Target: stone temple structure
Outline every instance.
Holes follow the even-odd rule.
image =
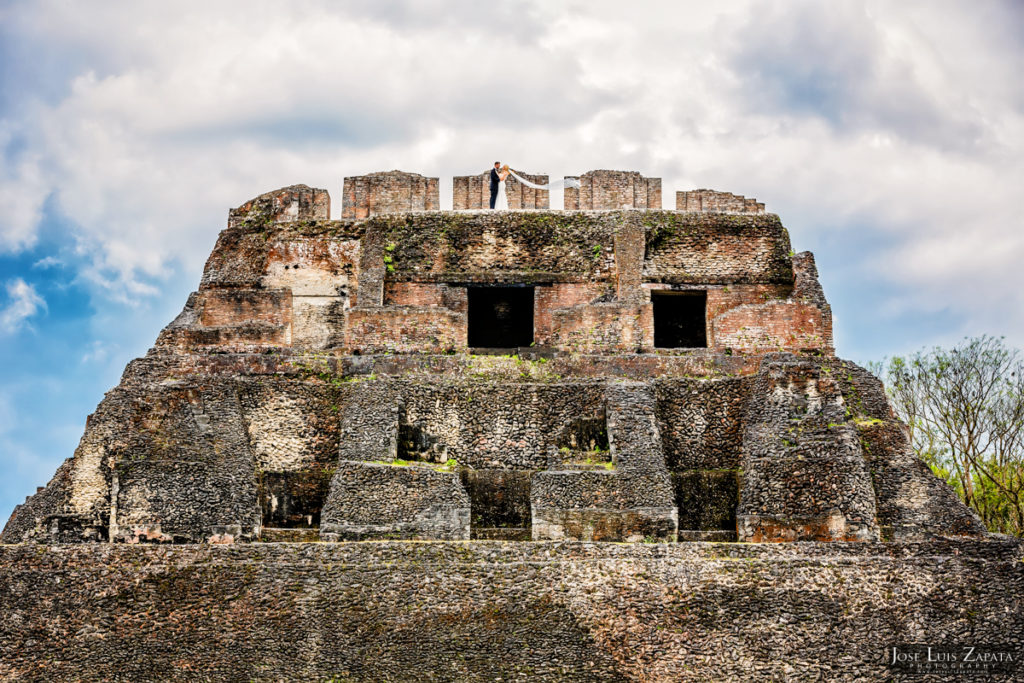
[[[15,510],[0,537],[0,560],[0,679],[530,680],[889,679],[886,647],[927,641],[1018,648],[1024,627],[1020,545],[986,533],[978,518],[914,454],[877,378],[834,355],[831,313],[810,252],[794,253],[782,222],[755,200],[707,189],[677,193],[677,210],[661,210],[661,180],[618,170],[583,173],[561,212],[549,210],[547,192],[510,184],[512,212],[487,212],[484,176],[456,177],[452,211],[439,211],[437,179],[396,171],[344,179],[342,219],[331,221],[328,191],[297,185],[264,194],[231,211],[196,290],[145,357],[134,360],[88,421],[80,445],[48,484]]]

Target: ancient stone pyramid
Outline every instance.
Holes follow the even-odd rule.
[[[757,203],[730,195],[720,204],[680,193],[685,206],[723,205],[740,211],[647,210],[650,180],[635,174],[596,172],[586,176],[574,204],[633,208],[585,212],[438,212],[436,179],[394,172],[346,179],[344,220],[330,221],[328,192],[298,185],[263,195],[234,210],[207,263],[200,287],[145,357],[132,363],[89,421],[81,445],[48,486],[17,509],[4,532],[5,541],[221,542],[300,538],[679,540],[895,540],[984,533],[977,519],[914,457],[875,377],[833,355],[830,313],[810,253],[794,254],[782,223]]]
[[[0,537],[0,680],[886,680],[894,675],[887,648],[903,643],[1021,644],[1024,579],[1019,543],[994,536],[914,454],[877,378],[833,354],[832,317],[810,253],[793,253],[785,227],[757,201],[708,189],[677,193],[677,211],[661,210],[661,180],[630,172],[596,171],[580,175],[563,211],[550,211],[547,192],[509,182],[509,212],[487,212],[486,184],[478,175],[454,179],[454,211],[439,211],[437,179],[395,171],[345,179],[342,220],[330,220],[328,192],[300,185],[264,194],[231,211],[196,291],[145,356],[133,361],[88,421],[80,445],[49,484],[16,509]]]

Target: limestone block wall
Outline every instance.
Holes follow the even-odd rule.
[[[842,388],[844,399],[858,433],[866,460],[869,466],[876,496],[877,518],[883,540],[896,541],[918,541],[941,536],[975,535],[984,533],[983,525],[975,513],[961,502],[954,491],[933,475],[927,466],[913,451],[906,427],[896,419],[880,380],[864,369],[851,362],[835,359],[828,362],[827,370]]]
[[[364,219],[371,216],[385,213],[431,211],[439,210],[439,193],[438,178],[425,177],[418,174],[394,170],[344,178],[343,189],[342,219]]]
[[[458,473],[436,471],[424,466],[396,466],[391,464],[342,461],[334,476],[322,516],[321,537],[325,540],[360,540],[366,538],[425,538],[445,540],[468,540],[470,536],[470,500],[461,483]]]
[[[360,253],[360,242],[356,240],[324,236],[302,238],[295,236],[272,240],[268,247],[261,284],[263,288],[270,290],[282,289],[291,292],[291,347],[298,349],[325,349],[343,345],[346,313],[354,303],[359,271]]]
[[[671,486],[667,476],[640,472],[582,471],[546,470],[534,473],[531,490],[532,530],[533,540],[573,540],[635,542],[655,539],[675,541],[677,522]]]
[[[675,541],[677,536],[677,515],[670,477],[665,466],[653,387],[644,382],[614,382],[605,387],[605,412],[612,469],[570,469],[557,465],[534,475],[531,489],[532,535],[534,539],[620,540],[632,542],[657,539]]]
[[[1020,542],[942,542],[914,544],[726,544],[436,543],[254,544],[242,546],[120,546],[0,546],[0,677],[11,680],[331,680],[728,681],[813,680],[858,681],[929,678],[904,674],[889,667],[890,645],[914,642],[1004,644],[1019,652],[1024,631],[1024,564]],[[1021,668],[1015,667],[985,675],[992,680],[1020,680]]]
[[[821,347],[830,352],[834,351],[832,311],[819,280],[814,256],[809,250],[795,254],[792,259],[794,274],[794,288],[789,298],[793,301],[801,304],[813,306],[821,312]]]
[[[716,347],[736,352],[753,353],[787,350],[819,350],[830,349],[831,329],[823,318],[821,310],[813,306],[787,301],[775,301],[767,303],[738,306],[710,320],[711,334]]]
[[[711,349],[743,353],[810,349],[831,352],[831,312],[818,283],[812,257],[808,253],[790,257],[788,236],[776,217],[694,213],[609,211],[605,214],[425,214],[416,218],[382,215],[359,221],[314,221],[277,224],[249,223],[225,230],[208,262],[200,291],[157,342],[180,349],[258,351],[287,347],[299,350],[344,349],[361,352],[443,352],[465,348],[467,285],[535,285],[534,343],[597,354],[652,349],[651,289],[683,287],[707,292],[706,338]]]
[[[290,325],[291,301],[291,292],[286,290],[221,289],[223,290],[208,290],[200,293],[201,307],[199,315],[200,326],[212,327],[236,325],[254,322],[285,326]]]
[[[402,384],[390,382],[351,381],[338,387],[336,397],[339,415],[338,446],[338,456],[341,461],[392,461],[398,457],[398,439]]]
[[[755,214],[765,214],[765,205],[753,199],[730,193],[706,189],[700,189],[689,191],[676,191],[676,209],[680,211],[705,212],[721,212]]]
[[[730,377],[710,380],[676,378],[656,380],[657,415],[667,466],[672,471],[695,470],[736,470],[741,466],[743,431],[752,380],[748,377]]]
[[[567,176],[566,180],[579,180],[580,188],[566,187],[564,193],[564,209],[569,210],[579,210],[654,209],[662,209],[661,178],[647,178],[634,171],[593,170],[576,177]]]
[[[141,393],[124,387],[109,392],[87,424],[86,432],[66,473],[60,473],[52,484],[66,488],[63,492],[45,491],[41,498],[54,504],[48,509],[24,509],[19,515],[31,515],[32,523],[16,523],[17,537],[12,538],[5,529],[3,539],[60,542],[112,540],[122,542],[203,542],[227,533],[233,540],[252,539],[260,524],[256,494],[255,465],[248,448],[244,422],[235,394],[221,386],[178,385],[152,387]]]
[[[604,387],[597,381],[572,382],[479,384],[470,382],[410,383],[401,389],[403,422],[421,431],[425,438],[438,444],[447,456],[472,469],[498,469],[513,470],[538,469],[546,466],[548,450],[567,426],[579,417],[601,414],[604,402]]]
[[[198,293],[191,296],[181,314],[159,335],[158,346],[256,351],[287,346],[298,349],[324,349],[343,345],[345,313],[354,302],[359,274],[362,228],[351,223],[309,218],[285,223],[273,223],[273,214],[257,211],[268,208],[258,203],[243,218],[221,233],[206,265]]]
[[[363,250],[365,255],[370,243],[379,244],[379,253],[371,258],[387,266],[382,274],[388,281],[483,282],[496,285],[505,282],[575,282],[608,280],[614,266],[614,234],[621,225],[621,213],[604,216],[560,215],[538,212],[511,214],[485,212],[473,214],[455,213],[433,214],[417,217],[411,225],[405,217],[379,216],[367,222]]]
[[[443,353],[466,348],[466,315],[440,307],[356,307],[348,312],[345,335],[345,348],[370,353],[394,352],[398,353],[411,352]]]
[[[469,176],[457,176],[453,178],[453,210],[472,210],[489,209],[490,193],[490,170],[481,174]],[[549,190],[539,190],[525,186],[510,175],[506,182],[506,193],[510,210],[534,209],[550,209]],[[549,181],[549,175],[528,174],[516,171],[522,177],[538,185],[546,185]]]
[[[892,417],[880,384],[859,367],[838,361],[781,355],[766,360],[759,376],[621,382],[582,378],[560,379],[561,364],[517,359],[495,358],[467,369],[464,360],[447,356],[456,372],[418,379],[404,376],[414,367],[394,356],[386,362],[361,363],[360,374],[346,375],[341,363],[245,365],[226,355],[218,375],[200,375],[193,383],[169,382],[129,369],[124,386],[109,393],[91,420],[75,456],[44,489],[18,508],[2,534],[3,541],[233,541],[252,539],[262,526],[320,527],[321,510],[331,491],[339,462],[391,463],[397,458],[437,465],[455,459],[458,468],[476,472],[467,514],[481,516],[507,495],[539,512],[515,524],[541,538],[671,538],[678,523],[681,540],[727,540],[740,528],[740,540],[919,539],[945,534],[983,535],[981,523],[913,456],[905,433]],[[382,520],[400,526],[380,533],[456,533],[464,506],[433,507],[435,500],[409,515]],[[429,498],[431,475],[425,475],[399,490]],[[389,481],[391,470],[373,474],[348,466],[346,477]],[[588,441],[607,438],[606,453],[585,453]],[[336,507],[332,524],[347,524],[340,511],[355,507]],[[608,467],[579,462],[609,457]],[[743,467],[742,496],[737,493],[737,470]],[[617,371],[637,374],[627,362]]]
[[[254,538],[261,525],[254,472],[256,468],[248,442],[245,424],[235,392],[227,386],[159,389],[147,397],[134,398],[134,418],[140,425],[130,432],[122,425],[119,431],[127,438],[126,453],[119,453],[112,469],[109,533],[112,540],[128,542],[219,542]]]
[[[757,354],[774,351],[818,351],[830,354],[834,352],[831,309],[819,284],[812,254],[805,252],[793,256],[794,285],[733,285],[707,287],[707,338],[710,347],[723,351]]]
[[[688,213],[684,214],[655,214],[650,221],[650,228],[646,233],[646,246],[643,265],[643,277],[646,282],[737,285],[744,284],[770,284],[793,285],[794,276],[789,237],[777,216],[769,214],[763,216]]]
[[[615,293],[618,300],[623,302],[644,303],[649,302],[649,296],[642,289],[644,261],[647,249],[647,237],[650,227],[646,222],[639,223],[624,221],[615,232],[614,241],[615,273]]]
[[[39,539],[50,539],[54,542],[61,542],[67,537],[62,533],[60,513],[69,510],[69,500],[72,490],[71,474],[75,465],[75,458],[68,457],[58,468],[53,478],[44,487],[37,487],[35,493],[25,497],[24,503],[15,506],[11,516],[0,534],[0,543],[17,543]],[[79,523],[73,531],[73,541],[86,540]],[[103,538],[102,525],[91,529],[89,536],[95,536],[97,541]],[[105,485],[105,481],[98,477],[100,485]]]
[[[258,352],[290,345],[293,313],[291,293],[287,290],[271,290],[236,288],[202,290],[190,296],[181,314],[161,332],[156,345],[181,351],[189,350]]]
[[[831,353],[831,312],[789,296],[791,286],[751,285],[698,287],[654,284],[638,288],[647,298],[654,291],[682,289],[707,292],[706,336],[708,347],[722,352],[755,354],[784,350],[811,350]],[[616,301],[608,283],[554,283],[534,287],[534,343],[539,346],[588,353],[652,351],[654,323],[651,303]],[[344,347],[362,351],[387,350],[394,352],[466,349],[466,287],[443,284],[385,281],[384,307],[353,309],[349,315],[350,336]]]
[[[383,302],[384,306],[443,307],[456,309],[457,305],[449,299],[456,289],[445,284],[389,281],[384,283]],[[462,300],[462,308],[461,312],[465,313],[465,302]]]
[[[279,378],[247,378],[234,381],[246,429],[249,445],[255,465],[255,473],[263,528],[314,528],[320,526],[320,514],[338,458],[340,430],[339,389],[326,383],[296,382]]]
[[[500,540],[527,541],[531,539],[532,515],[530,505],[530,493],[534,472],[530,470],[484,469],[465,469],[460,472],[463,485],[470,498],[471,520],[471,538],[478,540]]]
[[[552,310],[550,314],[552,323],[551,332],[540,339],[540,343],[557,348],[580,353],[634,352],[638,350],[649,350],[653,345],[653,318],[651,304],[604,302]]]
[[[744,438],[743,481],[737,517],[737,529],[740,541],[849,540],[866,541],[879,540],[876,499],[871,475],[855,425],[849,418],[840,385],[827,366],[789,355],[766,358],[754,383],[748,407]]]
[[[545,346],[554,345],[553,338],[561,328],[562,322],[554,319],[557,311],[592,304],[609,298],[610,288],[609,283],[593,282],[582,282],[578,283],[556,283],[536,288],[534,297],[535,305],[534,326],[535,338],[538,345]]]
[[[290,345],[289,329],[285,326],[248,323],[241,325],[208,328],[204,327],[182,330],[173,338],[182,348],[203,352],[263,353]],[[161,341],[165,343],[171,338],[165,335]]]
[[[663,379],[655,382],[657,416],[667,467],[671,475],[678,515],[679,540],[735,540],[736,524],[736,510],[739,500],[738,484],[742,459],[743,435],[751,382],[748,376],[705,381],[696,379]]]
[[[728,219],[692,214],[652,214],[649,221],[616,212],[613,226],[597,217],[563,217],[549,222],[544,215],[523,216],[511,223],[495,215],[425,218],[412,240],[405,224],[382,222],[368,229],[379,246],[381,292],[387,306],[438,306],[464,313],[464,289],[441,281],[540,283],[535,292],[535,344],[601,353],[653,348],[653,325],[649,302],[651,289],[690,286],[708,291],[707,339],[713,349],[755,353],[787,349],[831,350],[831,316],[816,280],[813,262],[797,274],[809,294],[794,300],[794,263],[807,261],[789,258],[786,232],[774,216]],[[433,290],[425,280],[439,282]],[[397,349],[398,338],[388,348]]]

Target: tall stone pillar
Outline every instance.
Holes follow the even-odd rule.
[[[361,219],[378,214],[398,212],[433,211],[439,209],[439,188],[438,179],[395,170],[395,171],[373,173],[362,176],[346,177],[344,181],[342,215],[342,219]]]

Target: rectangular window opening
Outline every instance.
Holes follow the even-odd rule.
[[[505,348],[528,347],[533,343],[534,327],[534,287],[530,286],[520,287],[467,287],[468,311],[468,346],[472,348]]]
[[[654,346],[660,348],[707,348],[706,321],[706,291],[652,291],[651,296],[654,320]]]

